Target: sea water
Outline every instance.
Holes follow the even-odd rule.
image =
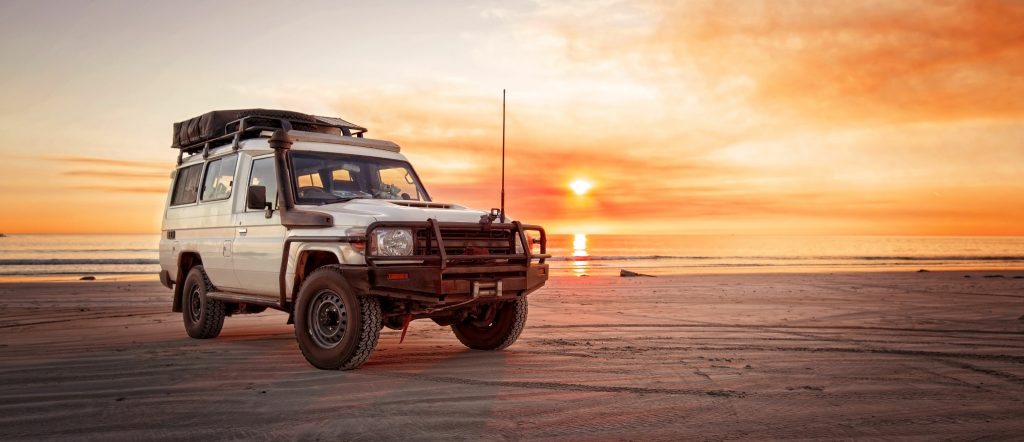
[[[552,255],[553,273],[588,274],[617,274],[623,269],[641,273],[656,274],[710,272],[802,272],[841,271],[1024,269],[1024,237],[964,236],[766,236],[701,235],[685,236],[574,234],[576,235],[549,235],[547,252]]]
[[[593,234],[549,235],[547,249],[554,274],[587,275],[618,274],[621,269],[653,274],[712,272],[796,272],[885,270],[1024,269],[1024,237],[877,236],[724,236],[594,235]],[[0,238],[0,278],[23,277],[72,277],[92,275],[155,275],[159,272],[158,257],[159,235],[12,235]],[[534,253],[539,253],[539,246],[534,245]]]
[[[144,274],[157,275],[159,271],[158,246],[160,236],[156,234],[9,234],[5,237],[0,237],[0,277],[133,275]]]

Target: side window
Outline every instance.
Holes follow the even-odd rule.
[[[386,199],[421,200],[414,180],[407,169],[403,167],[395,167],[393,168],[383,168],[378,170],[379,177],[381,185],[380,190],[380,197]]]
[[[249,183],[250,186],[264,186],[266,189],[267,202],[274,203],[273,207],[277,208],[278,187],[277,184],[276,172],[273,158],[261,158],[253,161]]]
[[[207,170],[203,187],[202,201],[206,201],[224,199],[230,197],[237,160],[237,155],[232,156],[210,161],[207,165]]]
[[[202,165],[195,165],[177,170],[176,177],[171,203],[172,206],[195,203],[197,198]]]

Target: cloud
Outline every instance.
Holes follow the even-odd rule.
[[[132,193],[155,194],[167,194],[168,190],[167,187],[125,187],[115,186],[95,185],[93,186],[76,186],[70,187],[68,189],[94,192],[113,193]]]
[[[174,168],[167,163],[148,162],[77,156],[59,156],[55,157],[44,157],[43,160],[54,161],[76,166],[98,166],[85,169],[76,168],[59,173],[63,176],[103,181],[122,180],[151,182],[155,180],[166,181],[170,179],[170,171]],[[103,185],[91,187],[70,187],[78,189],[98,190],[107,189],[123,189],[119,187],[114,187]],[[132,190],[110,190],[114,191],[134,191]],[[166,188],[161,191],[166,193]]]
[[[795,132],[779,138],[771,127],[767,133],[740,128],[733,134],[697,118],[671,124],[674,115],[665,116],[662,124],[647,124],[644,108],[630,102],[602,111],[587,108],[593,105],[549,96],[543,100],[510,105],[506,166],[507,202],[509,213],[521,220],[551,225],[554,231],[572,231],[577,226],[611,226],[608,231],[649,232],[699,228],[711,233],[728,226],[731,231],[788,233],[829,232],[885,233],[884,228],[872,227],[906,223],[921,232],[965,232],[938,222],[980,224],[971,220],[1000,218],[1010,212],[991,209],[996,194],[1007,204],[1021,199],[1005,183],[1005,178],[1019,175],[1019,156],[999,147],[1008,139],[1017,139],[1020,131],[1013,125],[976,124],[895,126],[872,130]],[[440,82],[424,88],[358,88],[358,96],[339,92],[335,112],[370,126],[372,136],[398,142],[409,156],[434,199],[484,209],[499,206],[501,115],[492,95]],[[960,183],[975,183],[961,190],[974,193],[956,200],[957,211],[944,206],[950,201],[919,197]],[[584,198],[573,195],[567,184],[578,177],[596,184]],[[978,146],[969,152],[959,147],[956,140],[973,140]],[[995,232],[1019,231],[993,222]],[[915,230],[899,227],[901,234]],[[582,123],[572,119],[587,115]]]
[[[893,123],[983,118],[1018,118],[1024,115],[1024,102],[1016,98],[1024,93],[1024,3],[998,0],[966,1],[933,0],[852,2],[836,0],[783,2],[764,0],[737,2],[691,2],[657,1],[621,4],[602,10],[575,9],[542,4],[542,11],[528,26],[535,39],[560,40],[567,62],[581,70],[626,69],[634,78],[655,82],[670,95],[693,93],[686,83],[699,85],[706,96],[732,102],[740,100],[760,111],[765,118],[788,116],[830,124]]]
[[[42,159],[74,164],[90,164],[107,166],[124,167],[136,169],[140,168],[166,170],[167,171],[173,170],[173,166],[165,162],[148,162],[124,160],[119,160],[104,158],[87,157],[77,156],[54,156],[50,157],[43,157]]]
[[[163,172],[141,172],[89,170],[72,170],[63,172],[62,175],[69,176],[77,176],[96,177],[114,179],[169,179],[169,173]]]

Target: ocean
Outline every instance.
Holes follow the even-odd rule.
[[[551,255],[552,274],[573,275],[594,275],[617,274],[623,269],[648,274],[723,272],[778,272],[964,270],[1024,269],[1024,237],[872,236],[712,236],[604,235],[577,234],[573,235],[550,235],[548,251]],[[0,239],[0,280],[66,278],[86,276],[154,275],[158,273],[158,234],[134,235],[72,235],[12,234]]]

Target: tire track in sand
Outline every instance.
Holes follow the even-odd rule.
[[[445,376],[436,376],[386,371],[377,371],[371,374],[379,376],[413,379],[424,381],[464,385],[495,386],[505,388],[517,388],[593,392],[650,394],[673,395],[688,395],[728,397],[736,397],[741,398],[746,397],[748,393],[731,390],[711,390],[689,389],[655,388],[616,386],[603,386],[554,382],[502,381],[491,381]]]
[[[624,324],[565,324],[555,325],[551,324],[541,325],[534,325],[529,328],[536,329],[598,328],[726,328],[782,330],[791,329],[823,329],[846,330],[868,330],[934,333],[960,333],[991,334],[1024,335],[1024,331],[983,330],[969,329],[954,329],[948,330],[861,326],[822,326],[778,325],[732,324],[718,324],[714,323],[700,324],[657,324],[628,323]]]

